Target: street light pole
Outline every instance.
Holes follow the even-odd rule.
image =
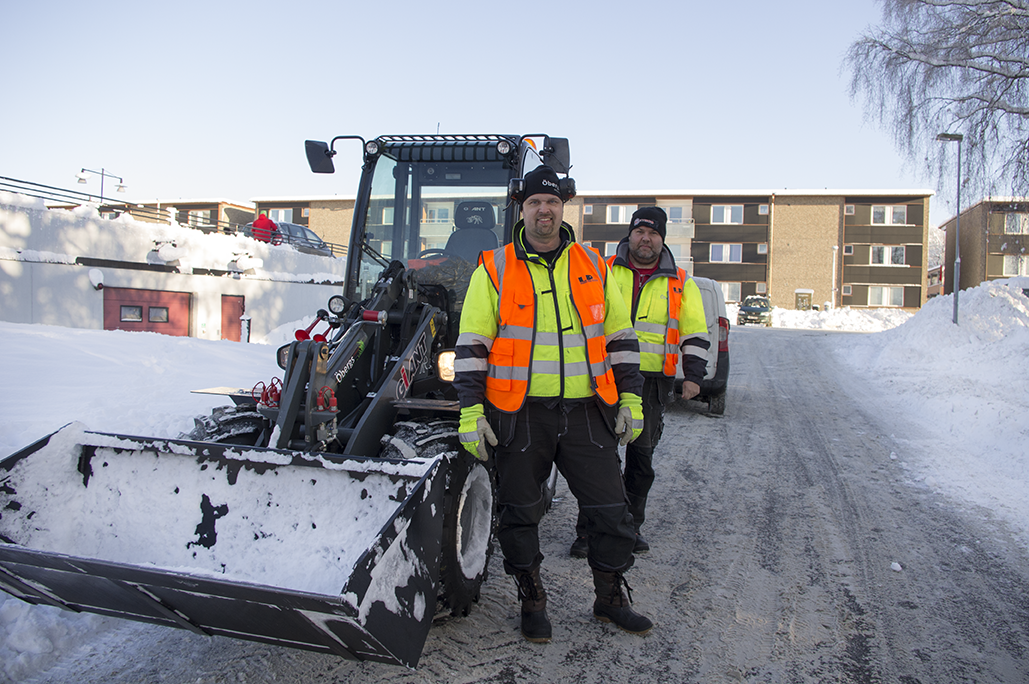
[[[100,194],[100,205],[102,206],[104,199],[103,195],[104,191],[104,177],[110,177],[118,180],[117,192],[124,192],[127,190],[122,177],[107,173],[103,166],[100,172],[84,168],[76,175],[79,183],[86,183],[90,174],[95,174],[99,175],[101,179]]]
[[[953,296],[954,294],[953,323],[958,326],[959,324],[960,265],[961,267],[960,248],[961,180],[961,145],[964,135],[956,133],[939,133],[936,139],[940,141],[949,142],[956,141],[958,145],[957,166],[957,193],[956,197],[957,209],[955,224],[955,251]]]

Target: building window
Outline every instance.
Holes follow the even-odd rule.
[[[205,226],[210,224],[210,220],[211,210],[188,210],[188,225],[193,227],[200,226]]]
[[[905,246],[898,246],[871,245],[871,265],[905,265]]]
[[[769,215],[769,204],[759,204],[758,211],[759,215]]]
[[[302,208],[301,215],[305,218],[309,218],[310,216],[310,208],[306,207]]]
[[[767,243],[759,243],[757,246],[757,254],[764,255],[768,253],[768,247]]]
[[[1029,275],[1029,256],[1017,255],[1004,255],[1003,262],[1003,276],[1024,276]]]
[[[854,215],[855,213],[855,205],[851,204],[847,204],[846,206],[845,204],[845,215]]]
[[[293,215],[293,211],[292,207],[287,209],[268,209],[267,214],[268,218],[277,223],[283,222],[292,223]]]
[[[629,224],[632,214],[636,211],[637,205],[609,205],[607,208],[607,224]]]
[[[1005,215],[1005,225],[1004,234],[1029,234],[1029,214],[1019,213],[1009,213]]]
[[[142,306],[138,305],[122,305],[120,308],[120,322],[142,322],[143,318]]]
[[[759,294],[765,294],[767,291],[767,286],[765,282],[760,282],[756,284],[756,292]]]
[[[709,261],[721,263],[742,263],[742,244],[731,244],[711,243],[709,253]]]
[[[852,286],[848,284],[842,286],[842,295],[845,296],[851,296],[852,294]]]
[[[887,225],[907,225],[907,205],[872,205],[872,224]]]
[[[737,282],[719,282],[726,302],[739,302],[741,299],[741,283]]]
[[[843,251],[844,256],[849,256],[853,255],[854,251],[853,245],[845,245]]]
[[[584,215],[592,215],[593,213],[593,205],[584,205]]]
[[[743,205],[712,205],[711,212],[711,224],[743,224]]]
[[[450,224],[450,203],[427,203],[423,204],[422,215],[422,224]]]
[[[148,308],[148,320],[152,323],[169,323],[169,311],[168,307],[158,307],[152,306]]]
[[[688,222],[688,213],[685,206],[679,205],[667,206],[661,207],[665,210],[668,217],[668,222],[672,224],[682,224]]]
[[[619,242],[605,242],[605,257],[613,256],[616,252]]]
[[[899,307],[903,306],[904,296],[904,287],[869,286],[868,306],[889,307]]]

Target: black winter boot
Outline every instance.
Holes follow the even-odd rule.
[[[521,632],[528,641],[536,643],[546,643],[550,641],[552,636],[552,626],[546,614],[547,595],[540,581],[539,566],[530,571],[520,572],[514,576],[517,584],[519,598],[521,602]]]
[[[635,543],[633,551],[634,554],[642,554],[650,551],[650,546],[646,539],[638,529],[636,533]]]
[[[594,617],[603,622],[611,622],[625,631],[635,634],[644,635],[654,626],[651,620],[633,611],[631,607],[631,589],[620,572],[605,572],[593,568],[596,599],[594,605]]]
[[[586,558],[588,555],[588,538],[585,536],[577,536],[570,548],[570,556],[577,558]]]

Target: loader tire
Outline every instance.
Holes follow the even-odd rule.
[[[447,612],[453,616],[467,616],[473,603],[478,602],[481,586],[488,576],[488,567],[492,551],[492,538],[496,522],[495,488],[492,474],[485,464],[475,459],[460,445],[457,421],[437,418],[416,418],[398,422],[392,435],[384,436],[381,456],[387,458],[446,457],[446,486],[444,497],[437,615]]]
[[[238,445],[255,446],[266,425],[266,421],[253,404],[242,404],[244,405],[214,408],[210,416],[194,418],[195,428],[182,437],[186,439]]]
[[[488,578],[488,567],[492,552],[492,539],[496,522],[495,488],[492,474],[485,464],[475,459],[461,447],[449,463],[444,508],[443,532],[440,569],[440,583],[439,602],[444,610],[448,610],[452,616],[461,617],[468,615],[472,604],[478,602],[481,586]]]

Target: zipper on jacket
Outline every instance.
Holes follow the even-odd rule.
[[[562,399],[564,394],[565,376],[564,358],[563,347],[563,331],[562,322],[559,309],[559,301],[556,292],[556,284],[553,271],[554,264],[547,263],[546,266],[551,288],[551,293],[555,309],[555,314],[558,340],[560,380],[558,397]],[[560,252],[554,259],[555,264],[560,254]]]

